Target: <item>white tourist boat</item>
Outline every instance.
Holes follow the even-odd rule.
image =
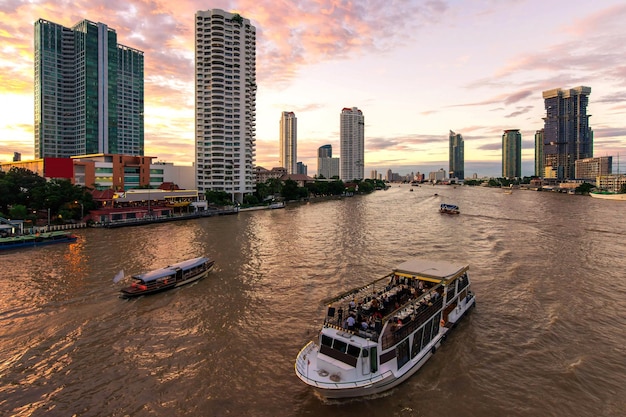
[[[366,285],[349,291],[324,302],[328,306],[324,323],[317,339],[308,343],[298,354],[295,364],[295,373],[305,383],[312,387],[324,398],[348,398],[376,394],[391,389],[409,378],[432,356],[453,327],[475,303],[475,298],[471,290],[468,272],[469,266],[465,264],[416,258],[402,263],[389,274]]]

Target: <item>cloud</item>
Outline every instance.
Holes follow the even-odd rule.
[[[448,136],[444,135],[440,135],[415,134],[413,135],[409,135],[389,138],[377,137],[367,137],[365,143],[365,148],[368,153],[385,150],[401,151],[416,150],[424,148],[425,145],[445,143],[447,147]]]
[[[516,117],[523,114],[530,112],[534,107],[535,106],[526,106],[522,107],[518,107],[517,110],[509,114],[504,116],[506,118],[511,118]]]
[[[451,105],[446,106],[450,108],[459,107],[469,107],[489,105],[495,104],[499,104],[510,105],[519,102],[533,94],[533,91],[525,89],[511,93],[506,93],[497,95],[481,101]]]

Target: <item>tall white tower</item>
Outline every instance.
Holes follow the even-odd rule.
[[[235,13],[231,13],[218,9],[198,11],[195,16],[195,154],[196,184],[198,191],[203,192],[209,190],[226,192],[232,195],[232,199],[242,203],[244,195],[254,192],[254,183],[256,96],[256,30],[249,20]]]
[[[357,179],[364,179],[364,117],[362,111],[355,107],[343,109],[340,116],[340,179],[345,182]]]
[[[283,111],[280,122],[280,165],[286,169],[288,174],[297,174],[297,120],[295,113]]]

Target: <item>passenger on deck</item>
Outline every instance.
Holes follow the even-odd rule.
[[[349,309],[350,311],[354,311],[356,308],[356,304],[354,299],[352,299],[349,303]]]
[[[346,321],[348,331],[349,330],[354,331],[356,322],[355,318],[351,313],[350,315]]]

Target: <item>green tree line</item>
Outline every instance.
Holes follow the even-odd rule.
[[[47,219],[49,209],[51,223],[65,222],[72,220],[80,220],[81,215],[95,208],[91,192],[88,188],[71,184],[70,180],[60,179],[53,179],[49,181],[27,169],[13,167],[7,172],[0,171],[0,216],[5,218],[29,220],[34,222],[38,219]]]

